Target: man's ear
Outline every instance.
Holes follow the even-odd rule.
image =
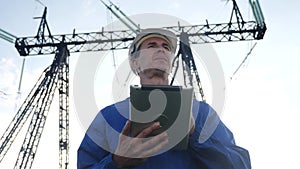
[[[138,65],[137,59],[133,58],[135,59],[131,59],[130,62],[130,64],[132,69],[135,70],[139,68],[139,63]]]

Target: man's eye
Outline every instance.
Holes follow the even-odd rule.
[[[171,51],[171,48],[168,46],[164,46],[164,47],[167,51]]]

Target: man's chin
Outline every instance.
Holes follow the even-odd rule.
[[[148,69],[144,69],[143,72],[146,73],[161,73],[166,74],[164,73],[169,74],[169,71],[165,70],[167,69],[159,68],[150,68]]]

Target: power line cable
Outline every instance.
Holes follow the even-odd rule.
[[[243,65],[250,55],[255,46],[256,46],[257,42],[255,42],[255,43],[245,57],[241,63],[238,67],[234,72],[230,78],[230,79],[234,78],[232,77],[236,75],[235,74],[238,72],[242,65]]]

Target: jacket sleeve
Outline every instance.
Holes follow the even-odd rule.
[[[118,169],[117,165],[113,162],[112,158],[112,154],[106,151],[99,146],[86,134],[77,152],[77,168],[80,169]]]
[[[87,130],[82,142],[78,149],[77,154],[77,169],[118,169],[117,165],[112,159],[112,152],[114,152],[118,144],[119,136],[127,120],[126,118],[119,113],[114,105],[113,106],[109,106],[101,110],[94,119]],[[122,106],[118,107],[121,111],[126,112],[128,105],[123,104]]]
[[[217,114],[212,107],[207,104],[202,102],[198,102],[198,106],[195,111],[195,106],[193,107],[193,111],[196,121],[195,132],[190,136],[189,149],[192,157],[200,168],[217,169],[251,169],[250,157],[247,150],[236,145],[234,139],[232,132],[224,125]]]
[[[85,135],[79,148],[77,152],[77,168],[80,169],[118,169],[117,165],[113,162],[112,157],[112,152],[115,150],[110,149],[112,141],[108,139],[108,134],[113,133],[106,130],[108,125],[106,119],[111,119],[108,117],[106,117],[106,114],[112,114],[111,106],[101,110],[97,115],[87,130]],[[112,138],[116,143],[118,140],[118,135]]]

